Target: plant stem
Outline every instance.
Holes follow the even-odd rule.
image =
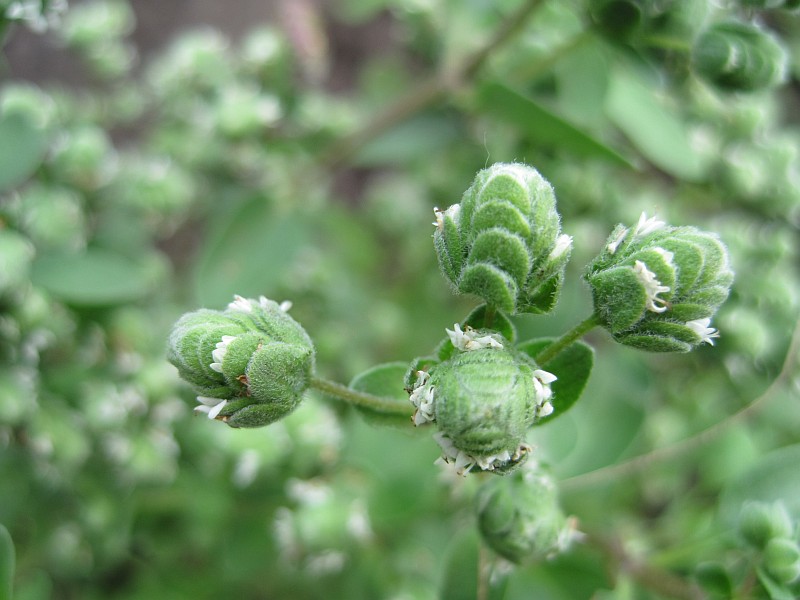
[[[584,335],[589,331],[601,323],[595,314],[592,315],[574,327],[541,351],[534,359],[536,363],[543,366],[555,357],[573,342]]]
[[[737,412],[702,431],[677,443],[657,449],[624,462],[599,469],[563,480],[558,484],[564,489],[574,489],[589,486],[616,478],[629,475],[649,467],[655,463],[673,460],[680,456],[705,445],[716,439],[733,424],[751,417],[788,382],[794,377],[797,369],[797,361],[800,354],[800,323],[795,329],[780,372],[764,392]]]
[[[319,391],[330,397],[335,398],[356,406],[367,408],[376,412],[401,416],[410,416],[412,412],[412,406],[392,398],[382,397],[354,390],[337,382],[332,381],[317,377],[313,377],[310,383],[310,387]]]
[[[451,70],[435,73],[373,117],[363,128],[350,135],[334,142],[324,151],[321,162],[331,168],[335,168],[353,156],[368,143],[399,123],[446,98],[449,94],[474,77],[492,53],[514,36],[537,9],[544,4],[544,0],[528,0],[516,11],[508,16],[488,41],[480,48],[465,57]]]

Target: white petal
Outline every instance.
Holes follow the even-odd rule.
[[[204,405],[208,407],[213,407],[223,400],[218,398],[199,396],[197,396],[197,401]]]
[[[227,400],[222,400],[209,411],[208,415],[209,419],[215,419],[228,402]]]

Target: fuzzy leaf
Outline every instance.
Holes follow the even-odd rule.
[[[554,374],[558,378],[550,385],[553,392],[552,404],[555,410],[550,416],[542,418],[537,424],[546,423],[566,412],[580,397],[588,381],[594,362],[594,349],[582,341],[576,341],[548,362],[538,365],[543,369]],[[533,358],[553,342],[555,338],[538,338],[521,343],[517,346],[518,350]]]
[[[398,405],[408,409],[408,415],[412,414],[412,406],[409,401],[409,396],[404,387],[404,379],[408,370],[408,362],[392,362],[377,365],[355,376],[348,385],[351,389],[375,395],[387,399],[396,400]],[[374,425],[408,428],[410,421],[409,417],[382,413],[360,406],[355,408],[367,422]]]
[[[509,275],[495,266],[487,263],[477,263],[467,266],[463,271],[457,287],[463,293],[471,293],[485,300],[486,302],[510,313],[515,313],[517,290],[517,285]]]

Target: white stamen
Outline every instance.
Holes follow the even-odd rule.
[[[659,305],[655,303],[664,303],[665,301],[657,297],[659,293],[665,293],[670,291],[670,287],[662,285],[656,278],[654,273],[648,270],[646,265],[642,261],[636,260],[633,269],[640,282],[644,285],[647,298],[646,303],[646,309],[656,313],[663,313],[669,308],[665,305]]]
[[[551,383],[557,380],[557,377],[551,373],[540,369],[536,369],[533,374],[534,397],[536,404],[535,414],[538,419],[549,415],[554,412],[554,408],[550,401],[552,394]]]
[[[625,239],[629,231],[626,227],[620,232],[614,240],[607,245],[606,250],[611,254],[615,254],[618,247]]]
[[[549,260],[555,260],[559,258],[572,247],[573,238],[566,234],[561,234],[557,239],[553,249],[548,256]]]
[[[700,343],[707,343],[713,346],[714,345],[713,338],[719,338],[720,336],[718,330],[709,326],[710,324],[710,318],[706,318],[702,319],[699,319],[687,322],[686,325],[701,338]]]
[[[532,450],[527,444],[521,444],[512,455],[506,450],[494,455],[476,457],[456,448],[452,440],[445,433],[438,432],[432,436],[442,450],[442,456],[434,463],[439,464],[453,464],[458,475],[465,476],[475,467],[485,471],[493,471],[506,465],[510,462],[518,462],[524,455]]]
[[[461,330],[460,325],[456,323],[453,330],[446,329],[446,332],[452,343],[456,348],[462,351],[469,351],[487,348],[503,348],[503,345],[490,335],[481,336],[468,325],[464,331]]]
[[[427,384],[430,377],[429,373],[422,371],[417,371],[417,379],[409,399],[416,408],[413,418],[414,425],[418,426],[435,420],[433,405],[434,399],[434,387]]]
[[[228,304],[228,309],[243,312],[251,313],[253,310],[253,306],[250,300],[238,295],[234,295],[234,301]]]
[[[443,213],[437,208],[439,207],[434,207],[434,212],[436,221],[432,223],[440,231],[442,231],[444,226],[443,217]]]
[[[639,220],[634,229],[635,233],[635,237],[640,238],[645,236],[664,227],[666,223],[654,217],[648,218],[644,211],[640,216]]]

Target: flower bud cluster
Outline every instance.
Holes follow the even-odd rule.
[[[702,342],[712,344],[718,333],[710,324],[710,320],[728,295],[734,275],[729,266],[728,251],[715,234],[704,232],[691,227],[670,227],[661,221],[643,214],[637,224],[631,228],[620,225],[613,231],[602,253],[591,262],[585,276],[592,290],[596,315],[618,342],[645,350],[686,352]]]
[[[437,424],[438,432],[433,436],[442,449],[442,462],[454,464],[457,474],[464,475],[474,469],[504,474],[511,471],[527,459],[531,449],[524,441],[527,430],[539,419],[553,413],[551,384],[556,377],[536,366],[530,358],[515,350],[500,334],[487,330],[461,329],[457,323],[452,330],[446,330],[454,349],[448,359],[422,370],[413,365],[407,377],[410,400],[416,409],[413,418],[414,425]]]
[[[169,338],[168,359],[178,370],[181,377],[191,384],[198,394],[196,411],[207,414],[209,418],[220,420],[233,427],[256,427],[269,424],[291,412],[299,402],[308,386],[314,368],[314,350],[312,342],[302,327],[287,314],[290,303],[278,304],[262,296],[256,301],[237,296],[225,311],[200,310],[184,315],[175,325]]]
[[[787,54],[777,37],[766,30],[754,24],[731,20],[714,23],[698,37],[692,50],[693,67],[699,75],[719,88],[734,91],[748,91],[761,89],[781,83],[785,78],[787,67]]]
[[[562,283],[564,270],[570,254],[572,243],[571,237],[560,233],[560,219],[552,186],[533,168],[522,164],[499,163],[478,173],[472,185],[465,193],[460,204],[453,205],[444,211],[436,210],[434,244],[442,271],[458,292],[474,294],[482,298],[489,304],[511,313],[523,312],[544,313],[554,308]]]
[[[753,501],[745,504],[739,518],[739,533],[749,545],[761,552],[764,569],[781,584],[790,584],[800,579],[800,546],[797,541],[795,525],[783,502],[766,503],[766,502]]]
[[[532,468],[528,465],[508,478],[495,478],[486,482],[479,492],[477,500],[477,512],[479,529],[485,542],[500,555],[515,563],[528,562],[552,558],[566,549],[579,534],[575,531],[573,519],[566,518],[558,504],[557,491],[554,479],[539,467]]]

